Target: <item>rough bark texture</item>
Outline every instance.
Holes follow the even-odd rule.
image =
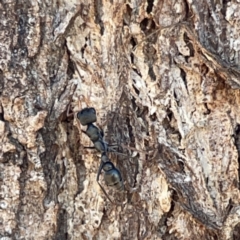
[[[0,239],[156,239],[169,240],[208,239],[235,240],[240,239],[240,203],[239,180],[240,128],[240,1],[158,0],[120,1],[100,0],[70,1],[2,0],[0,4],[0,140]],[[91,142],[82,132],[76,117],[70,117],[66,115],[69,104],[73,113],[87,106],[93,106],[97,111],[98,123],[103,129],[107,143],[118,143],[120,152],[126,155],[109,154],[111,159],[123,174],[125,189],[124,194],[105,186],[111,199],[115,200],[116,206],[108,201],[95,180],[101,156],[94,150],[86,150],[82,146],[90,146]]]

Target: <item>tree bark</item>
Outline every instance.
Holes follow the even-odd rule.
[[[240,205],[239,176],[240,132],[240,57],[240,5],[239,1],[160,1],[156,0],[122,1],[36,1],[22,0],[12,1],[2,0],[0,4],[0,107],[0,239],[152,239],[173,240],[206,239],[235,240],[240,239]],[[97,125],[103,129],[106,142],[117,145],[119,153],[109,153],[109,157],[121,172],[124,180],[125,189],[122,193],[105,185],[102,174],[100,180],[114,204],[109,201],[99,187],[96,179],[101,157],[97,151],[84,148],[93,144],[82,131],[86,129],[78,121],[76,113],[86,107],[94,107],[97,112]]]

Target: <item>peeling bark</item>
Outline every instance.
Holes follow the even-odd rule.
[[[0,221],[0,239],[160,239],[164,240],[177,239],[183,240],[194,239],[224,240],[239,239],[240,210],[239,177],[240,132],[240,69],[239,65],[240,5],[239,1],[159,1],[155,0],[129,1],[49,1],[0,1],[0,104]],[[76,112],[87,106],[95,107],[97,114],[97,126],[103,129],[106,141],[110,144],[117,144],[120,154],[109,153],[110,159],[120,171],[124,180],[125,189],[123,193],[109,187],[104,186],[108,194],[118,205],[111,204],[98,186],[96,178],[101,156],[97,151],[84,148],[93,144],[81,130],[86,130],[76,119]],[[104,185],[103,177],[100,182]]]

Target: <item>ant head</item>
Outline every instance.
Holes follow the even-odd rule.
[[[94,122],[96,122],[97,118],[96,120],[96,111],[95,109],[91,107],[92,108],[85,108],[80,111],[77,113],[77,117],[82,125],[84,126],[90,124]]]

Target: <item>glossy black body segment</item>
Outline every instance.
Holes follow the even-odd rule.
[[[94,124],[90,123],[90,125],[89,123],[86,131],[86,135],[91,139],[92,142],[98,141],[96,140],[103,138],[103,134],[102,130],[98,129]]]
[[[92,107],[90,108],[85,108],[81,110],[81,111],[77,113],[77,117],[82,125],[85,126],[89,124],[93,123],[97,121],[96,115],[96,111],[94,107],[93,109]]]
[[[120,171],[116,168],[112,162],[107,162],[103,164],[103,170],[105,171],[104,175],[104,179],[107,186],[111,186],[115,188],[120,191],[124,190],[123,189],[123,184],[121,175]]]
[[[108,151],[108,147],[106,143],[101,139],[97,140],[99,141],[94,142],[94,147],[100,152],[107,152]]]

